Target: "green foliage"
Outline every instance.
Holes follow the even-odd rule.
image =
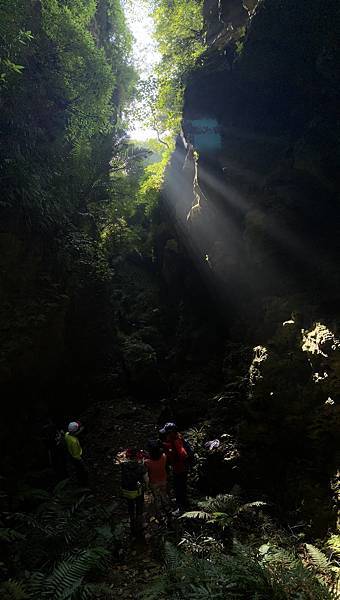
[[[23,584],[23,583],[16,581],[12,580],[8,580],[0,584],[0,600],[28,600],[30,597]]]
[[[206,533],[195,533],[185,532],[180,542],[179,541],[179,546],[186,551],[199,556],[204,557],[209,557],[212,553],[216,554],[223,551],[223,543],[215,537],[211,535],[207,535]]]
[[[158,117],[163,124],[164,129],[179,133],[184,91],[186,78],[204,49],[202,31],[203,25],[202,8],[203,2],[194,0],[174,0],[170,3],[166,0],[155,0],[153,15],[155,26],[155,35],[162,58],[157,70],[158,88],[158,95],[156,107]]]
[[[306,549],[313,565],[316,570],[320,572],[325,572],[330,571],[330,564],[329,560],[325,554],[315,546],[311,544],[305,544]]]
[[[111,161],[112,168],[108,185],[109,193],[109,201],[96,209],[97,218],[101,220],[102,225],[100,233],[102,247],[113,262],[131,251],[141,249],[146,235],[146,230],[148,223],[144,219],[146,210],[137,197],[143,176],[145,166],[148,162],[150,151],[146,148],[129,143],[122,145],[119,157],[115,158]]]
[[[159,194],[163,184],[166,167],[170,159],[171,154],[174,148],[174,145],[168,137],[168,147],[164,148],[159,145],[158,149],[161,154],[161,160],[160,160],[145,167],[144,173],[137,193],[137,202],[146,207],[146,213],[149,214],[155,207],[159,198]]]
[[[56,600],[66,600],[76,597],[81,598],[91,597],[90,590],[88,586],[84,588],[83,583],[85,577],[91,572],[106,567],[109,556],[109,552],[102,548],[92,548],[79,551],[71,554],[64,560],[57,564],[51,572],[45,575],[40,573],[36,573],[32,576],[28,585],[29,593],[33,599],[47,599],[52,598]]]
[[[25,28],[25,23],[26,12],[25,8],[20,0],[14,0],[10,4],[5,0],[0,1],[0,13],[2,17],[0,21],[0,46],[1,50],[0,59],[0,87],[10,85],[11,79],[15,75],[21,74],[24,68],[22,61],[24,53],[24,46],[29,45],[33,39],[32,32]],[[22,14],[15,14],[19,9]],[[14,14],[16,18],[12,19]]]
[[[187,438],[190,443],[194,449],[195,451],[199,449],[203,446],[205,441],[207,437],[207,427],[203,425],[204,426],[198,427],[193,427],[189,429],[186,435]]]
[[[235,543],[232,554],[214,553],[207,558],[202,558],[190,553],[183,553],[167,542],[166,547],[166,573],[144,595],[144,600],[151,600],[157,597],[155,591],[161,597],[177,600],[188,598],[195,600],[228,599],[269,598],[280,600],[291,598],[298,598],[302,600],[323,600],[335,598],[331,592],[311,574],[295,556],[279,549],[275,551],[270,562],[258,557],[256,553],[247,546]]]
[[[232,526],[236,518],[241,516],[249,511],[266,506],[266,502],[258,501],[242,504],[239,498],[234,495],[222,494],[224,495],[218,495],[214,498],[208,498],[205,500],[198,503],[199,507],[205,510],[194,511],[190,511],[183,514],[181,518],[198,519],[204,520],[208,523],[216,525],[222,529]]]
[[[326,547],[336,556],[339,561],[340,559],[340,535],[338,534],[334,534],[328,539],[326,543]]]
[[[111,200],[97,209],[97,214],[101,215],[102,227],[100,234],[103,247],[113,263],[133,251],[141,252],[145,255],[152,255],[152,242],[150,234],[152,215],[153,211],[157,204],[164,178],[165,170],[173,148],[172,141],[168,138],[168,148],[156,140],[150,140],[139,145],[133,142],[124,145],[118,158],[111,161],[112,170],[109,183]]]
[[[0,179],[6,183],[2,199],[8,205],[24,211],[27,225],[34,228],[43,221],[45,226],[72,214],[80,208],[84,209],[95,196],[98,201],[98,185],[109,179],[110,163],[113,153],[112,140],[121,136],[121,115],[124,105],[131,97],[136,76],[130,62],[131,36],[127,29],[119,0],[83,0],[59,2],[55,0],[43,0],[40,4],[30,0],[16,0],[10,3],[0,2],[0,33],[4,55],[2,59],[2,107],[0,122],[5,141],[0,152]]]
[[[186,512],[181,518],[193,520],[194,533],[185,533],[179,545],[183,552],[174,547],[166,548],[166,574],[161,578],[164,591],[164,598],[183,598],[188,597],[197,599],[220,598],[274,598],[278,600],[286,598],[297,598],[304,600],[335,598],[337,593],[338,569],[335,563],[332,564],[325,554],[310,544],[296,545],[296,540],[277,530],[272,523],[270,529],[261,525],[264,521],[256,516],[255,511],[264,507],[266,503],[258,501],[243,504],[240,497],[228,493],[211,498],[207,498],[197,504],[201,510]],[[251,528],[244,527],[251,514]],[[243,536],[243,544],[238,542],[239,537]],[[269,541],[259,543],[264,538]],[[225,537],[227,528],[229,536]]]
[[[73,488],[67,480],[57,485],[49,499],[38,506],[32,513],[16,513],[6,516],[12,524],[12,529],[2,529],[2,541],[11,543],[11,552],[6,558],[6,571],[14,572],[18,580],[4,580],[0,587],[0,597],[18,599],[30,598],[34,600],[51,599],[85,599],[99,596],[103,598],[112,597],[112,590],[106,585],[92,582],[94,577],[96,582],[105,574],[113,553],[120,544],[119,532],[111,527],[112,507],[104,508],[98,505],[94,498],[82,489]],[[19,580],[23,568],[26,576],[24,586]]]

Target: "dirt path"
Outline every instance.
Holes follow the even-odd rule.
[[[86,457],[90,473],[90,483],[96,497],[102,505],[117,503],[114,512],[114,520],[122,530],[123,547],[121,553],[121,561],[113,566],[107,582],[113,586],[118,598],[140,600],[144,588],[161,573],[161,548],[163,535],[167,533],[165,524],[161,522],[155,513],[151,495],[147,493],[145,499],[145,518],[146,522],[145,541],[131,541],[128,517],[124,500],[120,496],[120,474],[119,453],[129,446],[144,448],[148,439],[157,437],[159,412],[152,407],[137,404],[132,398],[123,397],[120,399],[114,398],[111,402],[93,404],[86,414],[87,433],[83,443],[86,448]],[[90,422],[95,423],[95,429],[90,428]]]

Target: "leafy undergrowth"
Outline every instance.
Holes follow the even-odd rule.
[[[120,467],[117,457],[128,444],[142,447],[155,429],[155,411],[145,407],[137,406],[126,396],[123,402],[94,403],[84,418],[85,423],[95,422],[91,410],[96,413],[96,428],[88,431],[83,442],[90,478],[90,489],[82,489],[76,486],[72,480],[65,480],[50,491],[36,489],[29,485],[18,485],[18,489],[9,496],[1,495],[0,536],[0,600],[23,600],[27,598],[34,600],[79,600],[91,598],[138,598],[140,592],[160,570],[160,564],[154,557],[156,547],[164,534],[164,524],[155,516],[150,496],[146,495],[147,527],[146,541],[131,542],[126,507],[119,494]],[[48,481],[47,474],[34,474],[39,481]]]
[[[77,488],[69,481],[61,482],[51,492],[24,487],[11,501],[4,495],[1,499],[2,508],[0,536],[0,600],[71,600],[117,598],[137,600],[232,599],[296,599],[303,600],[334,599],[339,597],[339,536],[333,535],[326,542],[315,545],[303,532],[296,534],[281,529],[271,516],[271,506],[260,500],[251,501],[243,498],[240,490],[210,498],[194,500],[195,492],[192,488],[192,509],[180,518],[168,521],[155,512],[150,495],[146,495],[146,520],[145,539],[135,542],[130,537],[126,508],[119,496],[120,451],[128,445],[143,447],[147,439],[155,433],[158,411],[152,407],[137,405],[126,396],[123,402],[93,404],[87,415],[88,422],[92,421],[92,410],[96,415],[96,429],[87,433],[84,442],[90,474],[90,490]]]
[[[324,546],[324,551],[309,543],[303,541],[304,535],[289,535],[278,527],[266,513],[264,501],[243,503],[237,495],[229,494],[207,499],[198,503],[198,510],[185,513],[182,518],[188,525],[177,545],[165,542],[165,566],[163,574],[152,584],[143,596],[144,600],[180,600],[188,598],[193,600],[232,599],[267,599],[333,600],[339,597],[339,536],[332,536]]]
[[[110,565],[113,556],[119,553],[119,527],[112,522],[112,513],[114,506],[103,507],[98,504],[89,490],[76,488],[67,479],[57,485],[51,494],[43,490],[26,490],[24,502],[38,503],[37,507],[25,512],[3,512],[1,519],[0,541],[3,558],[1,565],[1,574],[3,581],[0,587],[0,599],[61,599],[74,598],[85,599],[93,597],[112,597],[112,592],[108,586],[104,584],[103,577]]]

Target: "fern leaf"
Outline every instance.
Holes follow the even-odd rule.
[[[8,580],[0,585],[0,600],[25,600],[30,598],[30,596],[25,589],[22,583],[14,580]]]
[[[331,566],[329,561],[326,555],[312,544],[305,544],[306,549],[309,556],[312,562],[313,566],[317,571],[326,572],[331,572]]]
[[[231,494],[218,494],[215,498],[211,497],[207,497],[204,501],[199,501],[198,506],[207,512],[222,512],[226,513],[233,514],[239,509],[240,503],[239,499],[235,496]]]
[[[30,597],[37,598],[41,598],[43,597],[42,593],[45,577],[42,573],[38,572],[36,572],[32,574],[30,578],[27,586]]]
[[[211,520],[212,516],[212,515],[206,512],[202,511],[190,511],[186,512],[178,518],[200,519],[207,520]]]
[[[167,567],[170,571],[174,571],[182,565],[182,555],[178,549],[174,546],[168,542],[166,542],[165,547],[165,562]]]
[[[267,551],[264,553],[263,557],[259,563],[266,566],[279,566],[283,568],[287,571],[296,567],[299,561],[297,559],[292,553],[284,549],[273,546],[268,545]],[[260,547],[263,548],[263,546]]]
[[[326,547],[330,549],[332,553],[333,554],[338,558],[340,558],[340,535],[338,534],[334,534],[328,539],[326,543]]]
[[[218,512],[213,512],[211,516],[211,521],[215,523],[224,529],[225,528],[231,526],[233,522],[233,517],[227,514],[228,513]]]
[[[79,580],[75,580],[71,586],[63,590],[59,593],[59,590],[54,597],[59,600],[70,600],[73,596],[79,592],[83,581],[82,579],[77,579]]]
[[[266,504],[268,503],[261,501],[256,501],[248,503],[247,503],[243,505],[239,508],[239,512],[243,512],[256,508],[260,508],[268,505]]]
[[[18,520],[21,521],[30,527],[30,528],[35,529],[47,536],[53,535],[53,529],[49,526],[44,524],[41,519],[37,518],[33,515],[30,515],[21,513],[17,513],[13,516]]]
[[[57,600],[66,600],[72,596],[81,589],[84,577],[93,569],[100,569],[103,564],[111,554],[103,548],[90,548],[92,549],[83,550],[68,556],[65,560],[61,561],[49,575],[45,576],[40,573],[35,574],[31,581],[31,589],[34,596],[40,599],[45,597]]]

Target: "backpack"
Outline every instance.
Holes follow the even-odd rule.
[[[122,464],[121,479],[121,485],[122,489],[130,491],[134,491],[140,489],[142,485],[143,479],[143,465],[136,462],[129,461]]]

